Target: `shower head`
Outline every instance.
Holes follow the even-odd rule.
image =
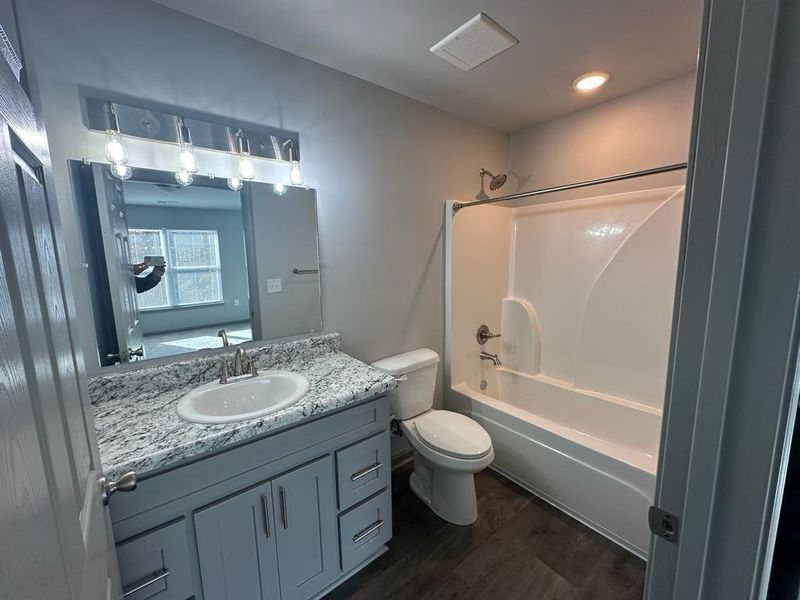
[[[503,173],[497,175],[493,175],[490,171],[481,168],[479,172],[481,177],[488,176],[490,177],[489,188],[492,192],[502,187],[505,183],[507,179],[507,174]]]

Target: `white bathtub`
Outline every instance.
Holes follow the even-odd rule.
[[[647,556],[650,537],[646,515],[653,499],[661,414],[659,410],[615,397],[575,388],[563,382],[540,375],[531,376],[499,367],[485,392],[474,390],[462,383],[453,387],[447,406],[468,415],[483,425],[492,438],[496,457],[491,467],[642,558]]]

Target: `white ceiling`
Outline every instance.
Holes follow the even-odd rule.
[[[316,0],[155,0],[161,4],[221,26],[286,51],[355,76],[500,131],[512,132],[690,72],[695,67],[702,12],[702,0],[483,0],[339,0],[335,2]],[[484,12],[521,41],[518,45],[469,72],[464,72],[429,52],[429,47],[479,12]],[[578,95],[570,86],[576,75],[598,69],[612,72],[612,81],[596,95]]]

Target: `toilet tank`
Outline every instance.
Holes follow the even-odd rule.
[[[420,349],[382,359],[371,365],[399,379],[398,387],[387,393],[390,400],[392,415],[399,420],[404,420],[421,414],[432,408],[434,395],[439,357],[437,353],[429,349]]]

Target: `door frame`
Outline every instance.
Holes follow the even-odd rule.
[[[800,84],[790,76],[800,70],[800,9],[790,0],[706,0],[687,187],[687,195],[655,501],[656,506],[679,517],[676,542],[653,536],[645,591],[647,598],[765,598],[797,403],[798,293],[800,285],[800,204],[796,190],[800,189],[800,127],[795,110],[800,103]]]

